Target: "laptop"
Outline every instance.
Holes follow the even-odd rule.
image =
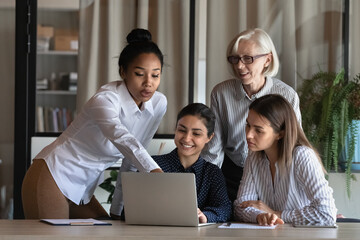
[[[203,226],[215,223],[205,223],[199,224],[197,212],[197,199],[195,177],[194,173],[150,173],[128,172],[122,172],[121,175],[123,195],[124,204],[125,220],[127,224],[150,225],[186,226]]]

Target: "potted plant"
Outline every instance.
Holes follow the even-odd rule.
[[[346,151],[346,157],[344,165],[346,176],[346,183],[348,196],[350,197],[350,179],[356,180],[351,171],[352,160],[355,152],[356,137],[360,129],[353,121],[355,119],[360,119],[360,99],[359,94],[360,84],[359,82],[360,74],[352,81],[346,81],[343,68],[339,73],[321,71],[315,74],[309,79],[305,79],[300,90],[300,107],[302,115],[302,125],[305,133],[309,140],[320,153],[325,168],[328,172],[333,171],[337,172],[339,164],[339,156],[345,147]],[[347,145],[345,143],[348,132],[349,133]]]
[[[99,186],[100,187],[108,192],[109,192],[109,197],[108,195],[107,203],[112,203],[113,196],[115,189],[115,185],[112,183],[117,181],[118,171],[116,170],[111,170],[110,172],[110,176],[103,181]]]

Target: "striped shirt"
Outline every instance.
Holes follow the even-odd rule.
[[[295,90],[278,79],[267,77],[264,87],[260,91],[249,98],[244,90],[240,80],[232,79],[220,83],[213,88],[211,95],[211,108],[215,114],[216,118],[215,129],[215,133],[212,139],[205,147],[202,153],[203,158],[208,160],[212,163],[221,167],[224,157],[224,153],[237,165],[243,167],[247,156],[247,148],[245,129],[246,120],[248,113],[248,109],[251,103],[256,99],[268,94],[277,94],[281,95],[288,100],[293,107],[298,120],[301,124],[301,115],[299,107],[299,98]]]
[[[244,201],[255,200],[260,200],[274,211],[282,211],[281,218],[286,222],[294,222],[295,224],[320,223],[335,224],[337,211],[332,193],[333,191],[326,180],[320,164],[313,150],[304,146],[299,146],[294,149],[293,154],[293,161],[289,169],[285,174],[280,175],[277,163],[275,164],[276,170],[273,183],[270,168],[270,163],[264,153],[262,157],[256,157],[254,154],[250,153],[245,165],[243,178],[242,178],[237,197],[234,203],[235,218],[240,221],[257,223],[256,216],[264,212],[253,207],[242,208],[238,205]]]

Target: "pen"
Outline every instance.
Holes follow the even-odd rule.
[[[95,224],[92,222],[71,222],[70,225],[74,226],[78,225],[79,226],[91,226]]]

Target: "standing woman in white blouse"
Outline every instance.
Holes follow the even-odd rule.
[[[262,97],[251,103],[246,121],[246,138],[249,151],[249,155],[245,164],[244,173],[234,205],[235,217],[239,221],[258,223],[262,225],[268,225],[281,224],[285,222],[299,224],[316,223],[335,224],[337,211],[332,194],[333,192],[324,176],[325,171],[317,153],[311,146],[298,122],[292,106],[281,95],[270,94]]]
[[[157,45],[152,41],[150,32],[144,29],[134,29],[127,37],[128,44],[121,53],[118,61],[120,75],[123,81],[115,81],[102,86],[97,92],[84,106],[74,121],[55,141],[43,149],[35,158],[24,179],[22,187],[22,196],[24,212],[27,219],[55,218],[93,218],[109,216],[93,195],[96,187],[102,180],[102,172],[123,157],[123,165],[128,166],[124,171],[135,167],[140,171],[147,172],[162,171],[145,149],[155,133],[166,111],[167,101],[164,95],[156,91],[159,85],[163,64],[163,55]]]

